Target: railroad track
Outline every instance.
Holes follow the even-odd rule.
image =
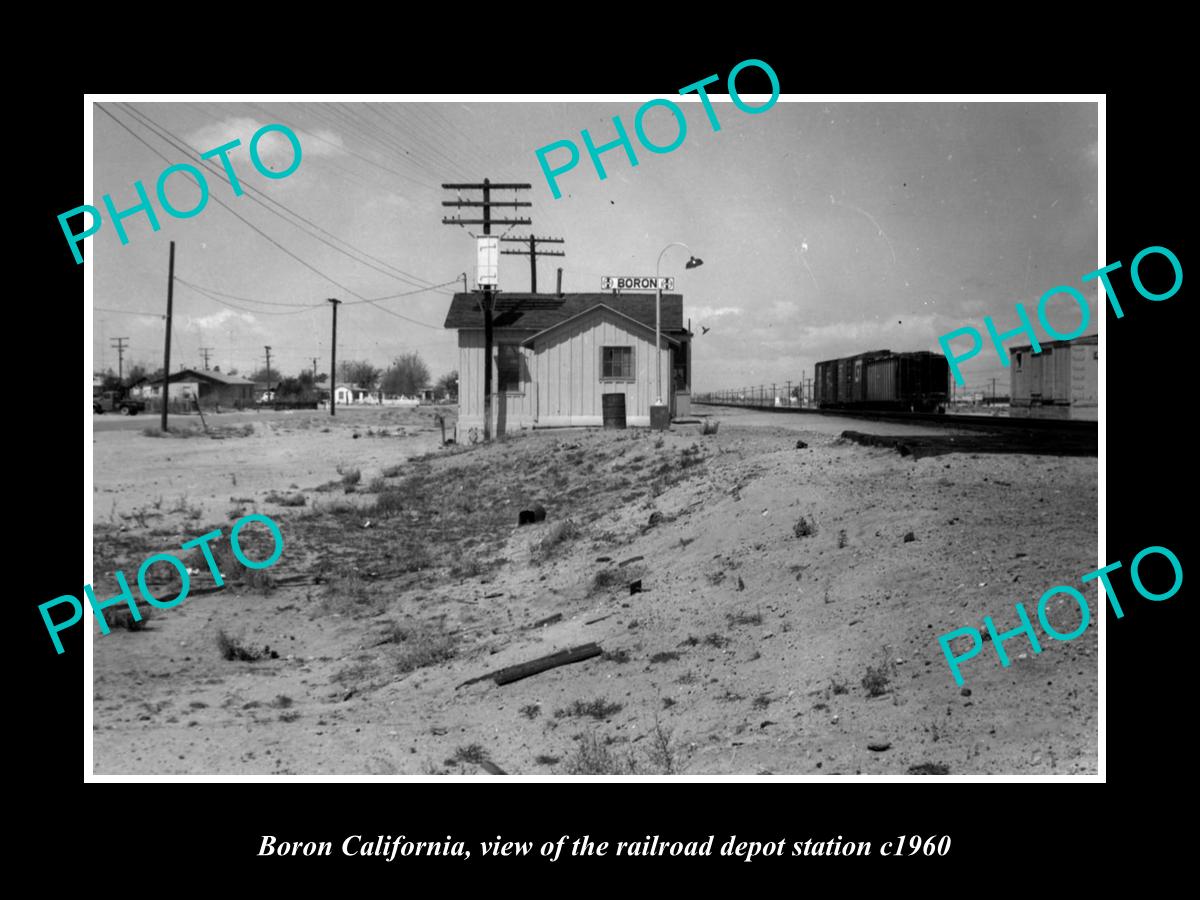
[[[710,401],[693,401],[693,407],[733,407],[767,412],[832,416],[912,424],[934,424],[949,428],[998,432],[1022,431],[1093,436],[1098,433],[1098,422],[1083,420],[965,415],[877,410],[835,409],[822,409]]]

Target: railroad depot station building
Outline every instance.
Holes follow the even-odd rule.
[[[627,425],[650,426],[650,407],[659,398],[655,365],[655,298],[654,294],[582,293],[546,294],[502,293],[497,296],[493,316],[493,429],[496,435],[520,428],[603,425],[604,394],[623,393]],[[459,363],[459,431],[482,427],[484,411],[484,319],[480,293],[457,293],[452,300],[444,327],[458,331]],[[690,415],[691,333],[684,325],[682,295],[664,293],[661,306],[662,398],[673,418]]]

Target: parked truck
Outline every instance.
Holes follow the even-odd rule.
[[[94,395],[93,402],[93,413],[98,414],[118,411],[125,415],[132,415],[145,411],[146,405],[144,401],[127,396],[123,391],[104,391]]]

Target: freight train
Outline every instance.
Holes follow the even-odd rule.
[[[900,353],[882,350],[817,363],[815,367],[815,397],[818,407],[825,408],[899,410],[925,412],[944,412],[949,395],[950,376],[948,363],[944,356],[927,351]]]

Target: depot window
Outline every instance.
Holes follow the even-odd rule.
[[[521,357],[519,346],[514,344],[501,344],[498,348],[498,392],[517,392],[521,391],[520,366]]]
[[[601,352],[602,372],[601,379],[614,380],[634,380],[634,348],[627,346],[604,346]]]

